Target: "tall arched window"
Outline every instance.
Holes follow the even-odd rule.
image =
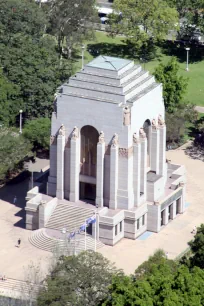
[[[96,177],[96,172],[97,152],[97,146],[99,134],[97,130],[93,127],[88,125],[84,126],[81,130],[81,158],[80,163],[81,161],[81,174],[83,174],[89,176]]]
[[[150,129],[151,125],[150,120],[146,120],[143,125],[144,132],[146,133],[147,141],[147,167],[150,167]]]

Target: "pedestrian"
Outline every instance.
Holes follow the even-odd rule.
[[[17,200],[16,194],[13,200],[13,204],[16,204]]]
[[[197,230],[197,228],[198,227],[194,226],[192,232],[190,233],[195,234],[196,234]]]
[[[165,256],[166,254],[166,258],[167,260],[169,255],[167,251],[166,253]]]
[[[18,240],[18,245],[16,246],[20,247],[21,241],[20,237]]]

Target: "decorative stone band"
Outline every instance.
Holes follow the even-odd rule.
[[[129,147],[131,148],[119,148],[119,157],[122,158],[130,158],[133,154],[133,147]]]
[[[56,145],[57,143],[57,137],[53,135],[51,135],[50,138],[50,145]]]

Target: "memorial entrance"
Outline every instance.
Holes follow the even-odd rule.
[[[80,164],[81,168],[80,169],[80,173],[83,177],[83,181],[80,181],[80,199],[95,202],[96,196],[96,185],[89,181],[92,177],[92,180],[96,178],[97,155],[97,147],[98,139],[99,135],[97,131],[94,127],[87,125],[88,126],[84,126],[81,130],[81,145]]]

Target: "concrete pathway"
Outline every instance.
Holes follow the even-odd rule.
[[[196,106],[195,109],[196,111],[200,113],[204,113],[204,107],[200,106]]]

